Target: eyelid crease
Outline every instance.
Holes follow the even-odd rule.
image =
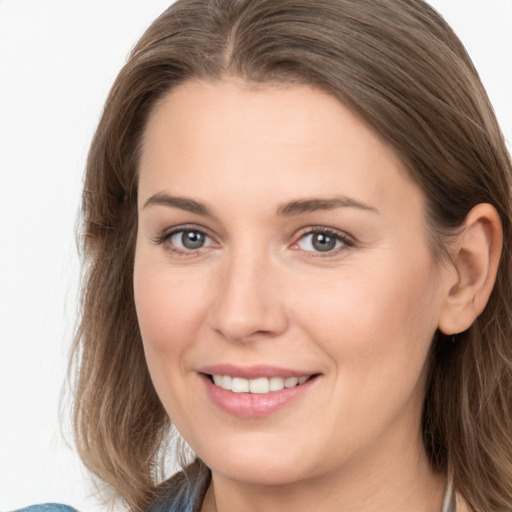
[[[297,251],[301,251],[309,257],[333,257],[339,254],[339,252],[348,250],[357,246],[357,240],[352,236],[345,232],[333,228],[329,228],[322,226],[311,227],[303,228],[296,237],[290,248]],[[321,234],[333,237],[342,243],[342,247],[338,247],[328,251],[323,252],[321,251],[301,249],[298,245],[302,239],[308,236],[316,235],[317,234]]]
[[[158,234],[150,238],[152,242],[158,245],[166,242],[173,236],[178,233],[187,231],[199,233],[212,240],[215,239],[209,234],[207,230],[198,227],[194,225],[181,225],[179,226],[175,226],[171,228],[166,229],[162,231]]]
[[[311,234],[324,234],[333,236],[343,240],[349,241],[355,244],[357,240],[351,235],[344,231],[335,228],[323,226],[309,226],[298,230],[298,234],[296,236],[297,240],[304,236]]]

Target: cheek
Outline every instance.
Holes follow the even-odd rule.
[[[365,269],[361,274],[354,269],[342,278],[323,283],[308,294],[302,293],[303,300],[295,317],[300,318],[302,328],[330,360],[327,376],[330,385],[331,401],[322,408],[331,412],[325,418],[325,425],[331,429],[333,437],[341,435],[348,445],[362,446],[378,439],[387,428],[401,417],[413,432],[419,423],[425,387],[425,364],[436,327],[436,307],[432,294],[431,275],[420,259],[415,266],[387,265]]]
[[[197,342],[197,333],[202,323],[206,290],[201,285],[202,279],[192,279],[181,276],[179,271],[171,270],[163,258],[155,258],[152,254],[146,255],[142,249],[136,256],[134,270],[134,293],[136,310],[147,364],[155,389],[166,409],[169,416],[178,424],[193,423],[193,419],[186,417],[194,411],[188,411],[187,402],[188,393],[187,384],[190,375],[189,352]]]
[[[134,293],[136,310],[144,346],[148,356],[152,353],[161,354],[166,353],[177,354],[192,340],[192,334],[198,330],[206,309],[206,303],[208,299],[206,281],[199,276],[193,279],[189,276],[181,276],[179,271],[171,271],[164,262],[144,257],[143,253],[136,256],[134,272]]]
[[[408,261],[401,261],[397,258],[388,258],[380,265],[369,267],[355,267],[347,270],[338,278],[317,282],[314,288],[304,283],[304,289],[296,294],[302,298],[296,303],[297,311],[296,316],[311,338],[317,340],[336,366],[359,368],[359,377],[365,378],[364,369],[380,373],[392,373],[400,369],[404,363],[415,372],[421,372],[437,323],[438,301],[432,284],[433,274],[428,255],[422,254]]]

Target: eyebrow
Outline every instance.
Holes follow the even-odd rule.
[[[282,205],[278,209],[278,215],[285,216],[292,216],[322,210],[331,210],[339,208],[354,208],[371,212],[378,213],[377,209],[363,202],[344,196],[338,196],[333,198],[323,199],[319,199],[315,198],[292,201]]]
[[[288,217],[323,210],[331,210],[339,208],[354,208],[371,212],[378,213],[377,209],[365,203],[346,196],[336,196],[336,197],[324,199],[314,198],[300,200],[296,200],[282,204],[278,207],[277,212],[278,216]],[[200,215],[210,217],[215,217],[206,205],[189,198],[174,196],[164,193],[157,193],[149,198],[143,205],[143,209],[155,205],[167,206],[176,208]]]
[[[164,193],[157,193],[149,198],[144,204],[143,209],[153,205],[159,205],[173,207],[200,215],[212,217],[213,216],[207,207],[203,204],[192,199],[181,197],[171,196]]]

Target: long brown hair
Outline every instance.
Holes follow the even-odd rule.
[[[178,0],[149,27],[130,55],[111,90],[89,153],[83,197],[82,245],[85,268],[81,320],[74,345],[73,360],[76,379],[74,416],[77,447],[85,464],[135,511],[143,508],[154,499],[164,447],[168,445],[169,420],[153,388],[145,362],[134,305],[132,279],[136,227],[137,171],[141,137],[149,114],[165,93],[188,79],[220,80],[229,74],[250,82],[311,84],[331,94],[358,114],[395,150],[426,197],[428,223],[433,253],[442,258],[445,235],[462,224],[469,210],[478,203],[492,203],[501,217],[505,242],[495,287],[484,312],[466,332],[459,334],[454,342],[439,333],[433,341],[423,421],[424,442],[434,467],[452,474],[455,486],[475,511],[512,511],[512,368],[511,161],[489,100],[465,49],[441,16],[421,0]]]

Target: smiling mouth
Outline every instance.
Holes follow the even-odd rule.
[[[265,394],[280,391],[286,388],[293,388],[302,385],[317,375],[313,375],[298,377],[262,377],[251,379],[247,379],[239,377],[234,377],[227,375],[208,375],[211,381],[216,386],[228,391],[240,393]]]

